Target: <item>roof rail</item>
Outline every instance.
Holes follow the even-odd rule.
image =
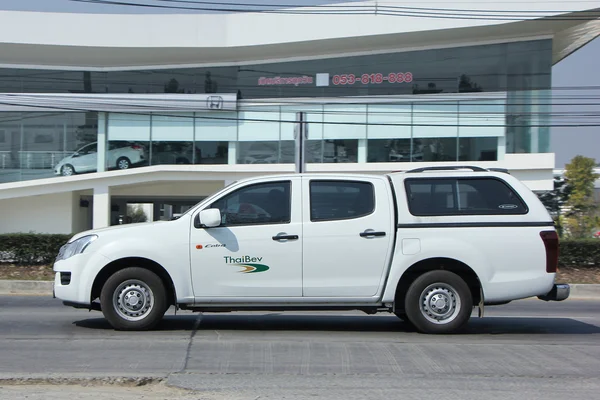
[[[406,173],[415,173],[429,171],[438,171],[449,170],[466,169],[470,169],[475,172],[485,172],[490,171],[481,167],[473,166],[437,166],[433,167],[424,167],[406,171]]]
[[[508,169],[502,168],[489,168],[488,170],[493,172],[497,172],[509,174],[510,176],[510,173]]]

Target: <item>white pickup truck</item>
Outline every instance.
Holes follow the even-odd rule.
[[[71,307],[99,310],[116,330],[141,330],[154,328],[170,307],[201,312],[260,310],[359,310],[369,313],[391,312],[426,334],[455,332],[466,324],[476,307],[482,317],[484,305],[496,305],[527,297],[559,301],[569,297],[569,285],[555,283],[558,258],[558,239],[551,217],[533,192],[509,173],[474,167],[433,167],[382,175],[302,174],[259,177],[236,182],[201,202],[175,220],[120,226],[78,233],[61,249],[55,261],[55,296]]]

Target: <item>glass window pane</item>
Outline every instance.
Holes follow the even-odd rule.
[[[413,161],[457,161],[457,138],[429,138],[427,139],[413,139]]]
[[[375,203],[374,192],[372,184],[365,182],[333,181],[310,181],[311,221],[316,221],[339,220],[357,218],[373,213]]]
[[[280,137],[279,109],[275,107],[268,110],[256,111],[242,111],[239,113],[238,140],[241,142],[256,141],[278,141]]]
[[[228,164],[228,158],[229,142],[217,141],[201,141],[195,143],[196,150],[195,159],[195,164]]]
[[[297,118],[296,113],[301,112],[305,113],[305,117],[308,124],[308,135],[309,139],[314,140],[319,139],[323,137],[323,106],[316,104],[317,105],[281,106],[281,121],[296,121]],[[294,140],[294,131],[296,124],[287,122],[281,122],[281,140]]]
[[[458,124],[458,104],[455,102],[423,103],[415,102],[413,108],[413,137],[420,138],[456,137],[458,132],[457,126]]]
[[[461,101],[459,104],[459,131],[458,133],[460,137],[501,137],[505,135],[506,115],[506,111],[505,100],[489,99],[483,99],[475,101]]]
[[[108,119],[108,140],[135,141],[148,142],[150,139],[150,115],[132,114],[110,113]]]
[[[231,193],[211,204],[210,208],[218,208],[222,216],[222,226],[228,227],[232,226],[266,224],[274,224],[289,223],[291,219],[291,210],[290,181],[283,182],[273,182],[253,185],[239,189]]]
[[[367,144],[368,148],[367,162],[407,162],[411,161],[411,139],[381,139],[373,140],[369,139]],[[422,161],[422,156],[416,155],[413,161]]]
[[[410,213],[417,216],[468,215],[495,215],[526,214],[529,210],[520,198],[508,184],[496,178],[432,179],[428,178],[417,179],[406,179],[405,184]]]
[[[279,141],[257,141],[253,142],[238,142],[238,164],[271,164],[278,163],[279,157]]]
[[[498,137],[474,137],[472,138],[459,138],[459,161],[497,161],[498,157]]]
[[[235,112],[229,112],[209,113],[197,112],[195,115],[195,129],[196,133],[195,141],[237,141],[238,134],[237,130],[238,120],[237,122],[238,114]]]
[[[366,127],[367,123],[366,110],[366,105],[324,105],[324,124],[323,137],[326,139],[362,139],[366,138]]]
[[[356,163],[358,156],[358,140],[309,140],[306,145],[305,154],[307,163]]]
[[[21,154],[21,113],[0,113],[0,129],[1,135],[5,139],[0,142],[0,183],[12,182],[21,180],[20,156]]]
[[[138,166],[143,166],[148,164],[150,149],[150,115],[110,113],[108,117],[108,149],[106,155],[106,167],[108,170],[119,169],[127,169]]]
[[[193,143],[194,135],[194,121],[192,113],[169,114],[171,115],[151,115],[151,128],[152,148],[150,154],[150,165],[171,164],[192,164],[194,160],[194,147]]]
[[[396,105],[368,105],[368,128],[367,135],[369,139],[393,139],[406,138],[410,139],[411,135],[412,113],[412,108],[411,104],[400,104]]]
[[[169,115],[152,115],[152,141],[170,141],[174,142],[185,141],[190,142],[194,140],[194,121],[192,113],[169,113]]]

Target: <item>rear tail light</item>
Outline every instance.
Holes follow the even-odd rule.
[[[142,147],[139,145],[135,144],[130,147],[133,149],[138,150],[142,150]]]
[[[559,244],[559,240],[557,232],[553,230],[554,231],[543,231],[539,233],[544,243],[546,252],[546,273],[556,273],[558,268]]]

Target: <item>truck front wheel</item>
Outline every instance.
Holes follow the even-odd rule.
[[[102,312],[110,324],[117,330],[150,330],[159,323],[167,309],[166,296],[166,291],[162,281],[157,275],[147,269],[136,267],[130,267],[118,271],[109,277],[103,286],[100,297]]]
[[[405,311],[408,319],[421,333],[434,333],[438,334],[451,333],[463,327],[468,321],[472,312],[473,302],[469,287],[462,278],[454,273],[447,271],[438,270],[428,272],[418,277],[410,286],[405,296]]]

